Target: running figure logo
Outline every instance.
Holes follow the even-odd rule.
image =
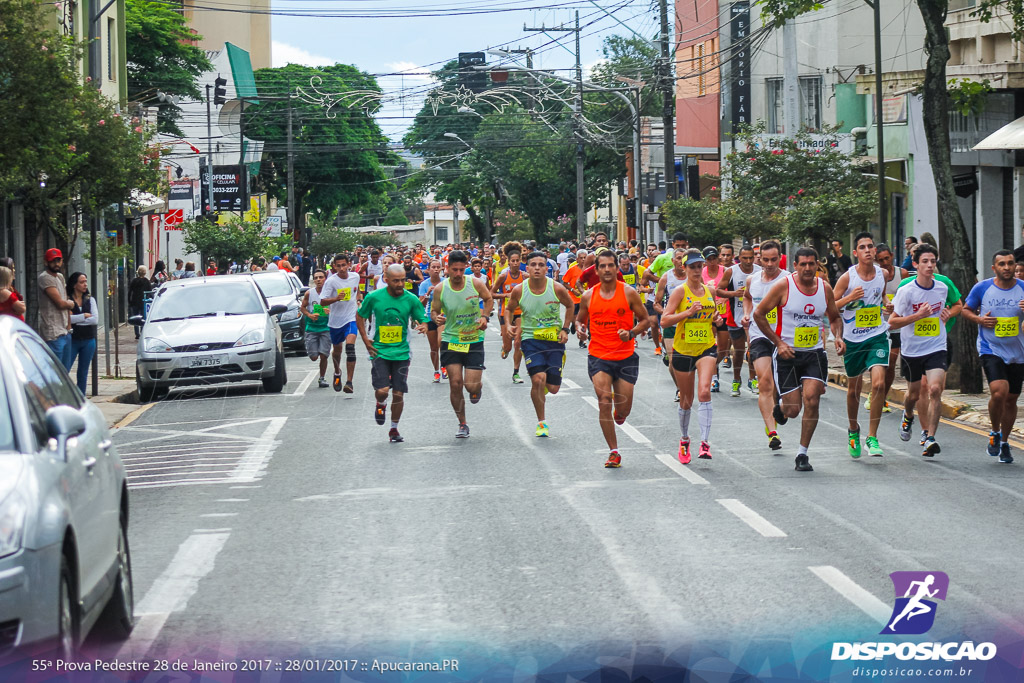
[[[927,632],[933,625],[936,609],[936,600],[945,600],[949,582],[948,576],[944,572],[934,571],[902,571],[890,573],[896,596],[894,608],[888,623],[880,634],[918,635]]]

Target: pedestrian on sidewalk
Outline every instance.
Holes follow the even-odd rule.
[[[98,321],[98,309],[95,299],[89,294],[87,276],[80,272],[75,272],[68,279],[67,294],[73,305],[70,316],[71,330],[71,365],[77,358],[78,364],[76,378],[77,387],[85,395],[90,367],[96,353],[96,341]]]
[[[192,278],[196,277],[196,267],[194,262],[190,261],[185,263],[185,267],[181,277],[183,279]]]
[[[183,259],[178,258],[174,260],[175,268],[172,272],[172,279],[181,279],[184,275],[185,270],[184,265]]]
[[[840,276],[848,271],[853,265],[851,258],[843,253],[843,248],[840,240],[834,239],[831,243],[832,253],[828,255],[826,262],[829,284],[834,288]]]
[[[137,269],[137,276],[129,283],[128,294],[129,316],[144,316],[145,313],[144,306],[145,293],[152,291],[152,284],[147,276],[148,272],[146,266],[139,266]],[[141,326],[136,325],[134,327],[135,340],[139,340]]]
[[[14,288],[14,271],[6,266],[0,265],[0,314],[5,315],[10,315],[18,318],[23,321],[26,308],[24,301]]]
[[[45,269],[37,278],[37,284],[40,290],[38,333],[69,371],[71,366],[71,337],[68,313],[74,305],[66,296],[66,283],[62,273],[63,259],[62,253],[59,249],[51,248],[44,253]]]

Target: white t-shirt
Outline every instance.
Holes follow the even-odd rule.
[[[347,291],[347,300],[335,302],[329,306],[330,311],[328,322],[328,327],[338,329],[355,320],[358,305],[359,275],[354,272],[350,271],[346,280],[335,274],[330,275],[324,283],[322,297],[327,298],[333,298]]]
[[[269,271],[278,271],[279,267],[274,263],[271,263],[267,265],[266,270]]]
[[[915,279],[899,289],[893,300],[894,314],[902,317],[913,314],[923,306],[932,306],[939,303],[938,310],[932,315],[900,328],[901,340],[901,354],[908,357],[921,357],[937,352],[946,350],[947,345],[945,324],[941,321],[940,314],[945,303],[948,292],[946,285],[936,279],[930,288],[926,289]]]
[[[556,261],[558,265],[558,274],[560,278],[564,276],[568,269],[569,265],[569,259],[570,257],[568,252],[561,252],[556,257]]]

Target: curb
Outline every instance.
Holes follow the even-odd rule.
[[[943,397],[941,403],[941,413],[942,417],[952,420],[965,413],[973,410],[969,404]],[[848,377],[840,371],[829,369],[828,374],[829,382],[844,388],[848,386]],[[904,404],[906,391],[892,386],[886,397],[888,401]],[[862,396],[867,396],[871,384],[866,382],[862,386]]]

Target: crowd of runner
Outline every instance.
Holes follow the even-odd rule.
[[[677,460],[684,465],[691,462],[690,421],[696,399],[698,458],[712,459],[713,395],[727,382],[731,398],[741,396],[746,362],[746,389],[755,395],[770,451],[783,448],[779,427],[801,416],[794,469],[812,472],[809,452],[828,378],[827,344],[841,357],[847,377],[848,451],[852,458],[884,456],[877,437],[883,412],[892,412],[886,399],[898,366],[908,386],[898,433],[903,442],[915,437],[917,420],[922,457],[931,458],[940,452],[937,435],[949,356],[947,336],[959,316],[978,326],[977,348],[991,392],[988,454],[1007,464],[1014,461],[1008,444],[1024,379],[1024,341],[1019,324],[1024,314],[1024,282],[1012,251],[1000,251],[992,256],[993,277],[976,283],[965,299],[950,280],[937,272],[938,251],[929,244],[916,244],[903,268],[894,262],[892,250],[865,232],[855,236],[852,264],[832,284],[816,250],[802,246],[791,255],[789,271],[781,245],[772,239],[735,250],[732,244],[691,248],[684,234],[673,235],[672,247],[649,245],[645,254],[621,244],[614,250],[603,232],[595,235],[590,249],[537,250],[513,241],[496,248],[419,252],[370,250],[336,255],[327,270],[316,269],[302,301],[308,356],[320,366],[319,385],[352,394],[357,338],[370,354],[376,423],[387,424],[390,400],[390,442],[403,442],[399,429],[411,364],[411,332],[427,335],[434,383],[448,380],[458,439],[470,437],[465,402],[479,403],[483,392],[484,334],[497,313],[504,360],[512,355],[511,382],[518,384],[525,366],[537,419],[536,437],[548,437],[545,396],[559,392],[570,336],[587,350],[587,369],[597,398],[600,428],[609,450],[605,468],[621,467],[616,430],[630,415],[642,348],[661,358],[674,384],[680,432]],[[866,438],[858,416],[865,376],[869,384]],[[333,383],[327,381],[328,362],[333,361]]]

